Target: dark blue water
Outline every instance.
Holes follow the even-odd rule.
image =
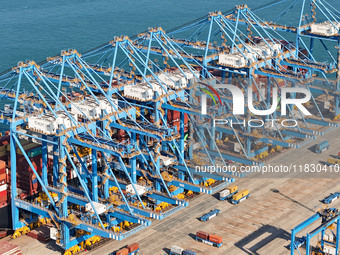
[[[110,40],[116,35],[132,35],[143,31],[150,27],[161,26],[167,29],[177,26],[209,13],[214,10],[227,10],[236,5],[238,1],[232,0],[225,1],[215,0],[210,1],[198,0],[179,1],[171,0],[167,1],[161,0],[127,0],[123,1],[105,0],[98,0],[94,1],[88,0],[63,0],[53,1],[33,0],[29,1],[25,0],[7,1],[2,0],[0,11],[0,40],[1,44],[0,57],[0,72],[14,65],[21,60],[32,59],[38,61],[57,54],[63,49],[74,48],[81,52],[88,50]]]
[[[211,11],[228,10],[239,4],[247,4],[253,9],[266,3],[272,2],[272,0],[237,0],[187,0],[183,1],[177,0],[127,0],[123,1],[105,0],[60,0],[56,1],[36,0],[22,0],[10,1],[0,0],[1,5],[0,12],[0,72],[17,64],[21,60],[33,59],[37,62],[58,54],[63,49],[76,48],[80,53],[111,40],[116,35],[133,35],[145,30],[149,27],[161,26],[166,30],[190,21],[207,14]],[[266,10],[259,14],[269,20],[288,5],[284,4],[272,8],[270,11]],[[283,22],[297,20],[299,8],[293,8]],[[338,0],[329,0],[328,2],[340,9],[340,4]]]

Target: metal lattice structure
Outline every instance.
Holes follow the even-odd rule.
[[[11,180],[13,227],[17,234],[25,232],[32,223],[42,218],[51,219],[58,231],[57,243],[66,250],[77,251],[89,241],[97,237],[121,240],[151,224],[151,219],[161,219],[188,205],[190,197],[197,193],[213,193],[229,184],[242,173],[228,172],[224,175],[196,171],[195,166],[218,165],[224,166],[261,165],[263,159],[281,148],[297,148],[334,128],[338,127],[339,109],[339,95],[340,51],[335,58],[326,45],[334,42],[339,47],[339,13],[324,1],[302,1],[293,1],[273,22],[266,22],[245,5],[235,7],[232,11],[211,13],[203,18],[166,33],[161,27],[151,28],[132,39],[126,36],[116,37],[109,43],[81,55],[75,50],[62,51],[60,56],[51,57],[39,65],[32,61],[22,62],[0,77],[0,97],[7,102],[1,113],[1,122],[9,126],[11,141]],[[233,100],[231,93],[217,86],[226,83],[236,85],[246,94],[250,91],[255,100],[253,107],[258,110],[270,109],[272,89],[276,88],[280,97],[282,87],[304,87],[313,93],[312,100],[306,107],[313,113],[313,117],[305,117],[298,108],[288,107],[287,116],[298,123],[296,127],[283,127],[276,123],[258,128],[238,126],[214,125],[214,117],[236,122],[246,122],[256,119],[248,112],[242,116],[232,114]],[[41,193],[23,198],[17,191],[17,164],[16,155],[19,150],[40,182]],[[42,170],[39,174],[22,144],[24,140],[40,144],[42,149]],[[276,24],[297,2],[303,2],[298,23],[295,27]],[[201,110],[201,100],[214,83],[222,104],[218,108],[210,104],[205,115]],[[329,62],[319,62],[313,54],[314,40],[319,40],[329,55]],[[286,33],[295,35],[295,43],[285,39]],[[278,108],[269,118],[277,119],[282,109]],[[310,5],[311,19],[306,18],[306,4]],[[322,108],[321,101],[329,102],[328,106]],[[310,46],[306,45],[304,38],[308,38]],[[290,98],[298,97],[293,93]]]

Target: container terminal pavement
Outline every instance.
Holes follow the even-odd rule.
[[[254,10],[243,4],[225,12],[213,12],[192,22],[166,32],[160,27],[151,28],[133,37],[121,36],[97,48],[81,54],[74,49],[65,50],[41,63],[26,61],[0,74],[1,122],[9,130],[0,138],[0,182],[2,223],[13,230],[12,236],[5,237],[6,245],[17,253],[19,246],[22,253],[72,254],[85,253],[170,254],[173,245],[182,253],[211,254],[334,254],[338,251],[338,222],[337,199],[327,209],[318,201],[339,190],[335,176],[306,174],[303,179],[297,174],[271,176],[254,175],[250,178],[240,171],[221,173],[199,172],[195,170],[197,166],[261,166],[265,164],[296,164],[337,165],[339,122],[340,55],[339,12],[328,3],[314,0],[297,0],[290,4],[286,1],[267,4],[267,11],[280,5],[284,11],[273,21],[269,22],[260,16],[261,9]],[[234,95],[230,89],[220,88],[224,84],[233,85],[248,98],[253,98],[252,107],[261,112],[276,106],[268,116],[255,116],[245,105],[244,115],[236,114]],[[214,119],[223,119],[236,122],[248,122],[257,119],[279,119],[273,125],[251,126],[214,124]],[[277,102],[288,96],[291,102],[304,100],[302,91],[308,91],[310,98],[303,106],[311,115],[305,115],[297,103],[284,106],[273,103],[274,91],[278,93]],[[296,5],[301,9],[296,26],[279,25],[280,17],[293,14],[288,11]],[[197,219],[215,209],[220,210],[205,222]],[[291,126],[282,125],[284,119],[296,124]],[[47,228],[51,235],[38,234]],[[314,47],[316,40],[323,47]]]

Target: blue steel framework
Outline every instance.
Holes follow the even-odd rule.
[[[321,233],[320,243],[319,241],[319,247],[321,254],[324,254],[323,251],[326,243],[330,246],[335,248],[335,254],[338,254],[339,246],[339,239],[337,238],[340,234],[340,215],[337,209],[333,208],[326,208],[322,209],[297,226],[293,228],[291,234],[291,238],[290,251],[291,255],[294,255],[296,250],[300,255],[299,247],[305,244],[305,254],[311,254],[311,239]],[[320,225],[311,231],[306,234],[303,238],[296,240],[296,235],[304,229],[312,224],[316,223],[320,218],[321,220]],[[327,229],[332,229],[330,230],[336,229],[335,234],[332,232],[335,236],[334,243],[324,240],[325,233]]]
[[[286,27],[262,20],[246,6],[237,6],[232,12],[224,13],[219,12],[211,13],[205,18],[167,33],[162,28],[152,28],[132,39],[125,36],[117,37],[109,43],[81,56],[76,50],[62,51],[61,55],[49,58],[40,67],[32,61],[20,63],[8,73],[1,75],[1,98],[15,103],[1,112],[1,121],[10,126],[11,146],[11,179],[13,228],[20,231],[27,223],[37,219],[37,215],[52,219],[59,231],[58,243],[67,250],[96,235],[120,240],[151,224],[150,218],[161,219],[187,205],[188,201],[177,195],[186,191],[212,193],[234,181],[235,174],[229,173],[228,177],[207,173],[197,173],[192,163],[194,141],[200,145],[196,152],[206,156],[209,165],[220,163],[227,167],[232,162],[249,165],[263,164],[259,161],[273,147],[291,147],[296,148],[335,127],[339,109],[338,95],[339,85],[339,52],[336,60],[329,51],[330,64],[317,62],[313,56],[313,39],[339,41],[339,34],[329,37],[310,34],[310,24],[304,18],[306,0],[303,0],[299,27]],[[256,79],[260,75],[267,77],[266,96],[254,92],[255,97],[262,102],[255,105],[259,109],[266,109],[270,104],[271,88],[276,87],[280,90],[277,79],[284,79],[285,86],[301,86],[332,95],[334,99],[333,111],[321,111],[314,97],[311,109],[319,116],[307,119],[300,113],[293,115],[293,109],[288,108],[289,116],[299,122],[298,128],[280,128],[276,125],[271,129],[263,128],[255,130],[248,127],[215,126],[205,120],[220,117],[239,122],[253,119],[249,113],[244,117],[231,114],[232,100],[227,91],[219,90],[224,105],[218,109],[209,107],[207,116],[200,113],[201,82],[206,83],[236,82],[246,92],[252,86],[261,91]],[[43,206],[36,203],[34,199],[26,201],[19,198],[16,187],[16,149],[20,150],[36,175],[43,192],[47,195],[49,202]],[[38,140],[42,146],[43,162],[42,175],[37,173],[21,143],[23,137]],[[154,91],[156,83],[160,88],[149,101],[124,96],[124,87],[143,82]],[[59,123],[56,131],[48,134],[28,127],[28,119],[35,116],[43,118],[50,115]],[[103,101],[109,104],[110,111],[101,108],[100,116],[95,118],[88,116],[77,107],[77,102],[87,103],[90,98],[100,108]],[[310,1],[315,21],[318,9],[330,21],[335,22],[338,12],[331,10],[319,1]],[[247,61],[242,67],[229,66],[219,61],[221,54],[238,54]],[[216,142],[231,136],[240,146],[240,153],[233,153]],[[180,111],[180,125],[179,132],[167,123],[167,110]],[[272,54],[263,58],[251,48],[256,45],[254,34],[263,41]],[[78,152],[79,147],[91,149],[90,158],[92,168],[87,167],[85,160]],[[186,87],[182,87],[171,78],[172,66],[186,82]],[[128,137],[126,142],[114,140],[112,134],[117,130],[125,130]],[[124,221],[136,224],[132,230],[116,232],[115,228]],[[47,157],[53,157],[53,172],[52,181],[48,182]],[[297,38],[294,45],[283,38],[283,32],[295,33]],[[160,155],[171,157],[175,162],[170,168],[161,162]],[[189,115],[189,140],[185,142],[185,114]],[[83,207],[87,204],[93,209],[81,215],[73,205]],[[154,209],[164,203],[171,204],[171,209],[159,212]],[[128,183],[132,185],[135,195],[123,193]],[[82,113],[82,119],[77,118],[72,111],[72,106]],[[24,210],[32,213],[28,219],[20,220]],[[67,176],[70,171],[75,173],[77,182],[71,181]],[[205,184],[212,178],[218,182],[210,188]],[[139,196],[138,188],[145,185],[147,192]],[[302,37],[311,38],[310,47],[306,47]],[[160,75],[166,76],[175,86],[169,86]],[[97,212],[99,204],[105,207],[105,213]],[[336,81],[331,81],[328,74],[336,73]],[[272,45],[276,43],[281,47],[274,53]],[[313,73],[321,73],[323,80],[317,79]],[[119,202],[114,203],[110,200],[112,193]],[[213,70],[222,72],[219,78],[214,74]],[[81,94],[80,99],[73,96],[74,91]],[[77,235],[77,230],[84,230],[84,235]],[[56,200],[52,197],[53,192],[59,196]],[[61,118],[69,121],[68,126],[63,122]],[[276,118],[280,108],[271,117]],[[328,114],[333,114],[334,120],[329,118]],[[156,59],[152,60],[150,55],[155,55]],[[303,52],[303,48],[307,50],[307,56]],[[307,70],[301,74],[301,68]]]

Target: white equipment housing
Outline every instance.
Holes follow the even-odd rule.
[[[97,202],[95,202],[93,201],[92,203],[95,209],[98,214],[98,215],[102,214],[107,210],[106,205],[101,204]],[[91,203],[87,203],[85,206],[85,210],[88,212],[94,213],[94,211],[91,205]]]
[[[185,88],[186,87],[188,82],[187,82],[186,78],[182,75],[172,73],[168,73],[166,74],[162,73],[158,75],[158,79],[162,82],[167,86],[173,89]],[[194,76],[191,73],[192,77]]]
[[[156,80],[150,80],[150,82],[152,89],[149,84],[145,82],[134,85],[125,86],[124,89],[124,96],[128,97],[129,98],[141,101],[149,101],[153,99],[153,96],[156,91],[158,95],[162,95],[166,93],[162,87],[160,86]],[[166,90],[166,88],[164,85],[163,88],[164,86]]]
[[[219,59],[218,61],[220,65],[231,66],[231,67],[240,68],[245,67],[248,63],[248,61],[251,62],[255,61],[254,60],[254,53],[244,52],[244,57],[241,53],[237,52],[234,52],[236,53],[219,54]]]
[[[146,192],[146,188],[143,186],[136,184],[134,184],[135,187],[137,191],[138,195],[142,195]],[[130,193],[134,195],[136,194],[136,193],[132,185],[133,184],[130,184],[126,186],[126,192]]]
[[[340,23],[338,23],[334,21],[332,21],[332,23],[329,21],[325,21],[325,22],[313,24],[311,26],[311,33],[318,34],[322,35],[329,36],[335,35],[339,33],[340,25]]]
[[[86,98],[83,102],[73,102],[71,106],[71,111],[72,113],[77,115],[77,117],[88,119],[92,120],[100,118],[100,116],[104,110],[109,114],[110,114],[116,111],[118,104],[118,100],[113,98],[112,97],[111,101],[114,106],[112,106],[108,100],[104,97],[98,97],[99,105],[98,102],[94,99],[90,98]]]
[[[281,45],[278,43],[274,43],[271,41],[266,41],[268,42],[262,41],[258,44],[254,45],[250,45],[248,46],[249,48],[254,54],[256,58],[261,58],[263,59],[270,58],[279,53],[281,48]]]
[[[160,164],[166,166],[168,166],[175,162],[174,158],[169,157],[161,155],[160,156]]]
[[[43,116],[29,116],[28,119],[28,128],[32,130],[36,130],[38,132],[43,133],[48,135],[55,134],[57,130],[62,126],[60,125],[64,125],[66,129],[70,128],[72,125],[72,123],[68,115],[64,112],[56,112],[57,118],[53,115],[51,114],[47,114]]]

